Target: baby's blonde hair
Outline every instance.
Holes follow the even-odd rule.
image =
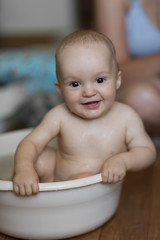
[[[60,52],[68,46],[72,46],[78,43],[79,44],[87,44],[95,42],[96,43],[101,43],[106,45],[110,51],[112,59],[112,63],[115,68],[116,73],[118,73],[119,69],[118,63],[116,57],[116,53],[115,48],[111,40],[106,36],[98,32],[91,30],[80,30],[70,34],[63,39],[59,45],[56,51],[56,56],[55,54],[56,60],[56,71],[57,77],[59,80],[60,72],[60,65],[59,56]]]

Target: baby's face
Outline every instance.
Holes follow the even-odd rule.
[[[68,107],[70,111],[79,116],[86,119],[95,119],[102,116],[108,112],[112,106],[115,99],[116,90],[119,88],[121,81],[120,73],[116,74],[111,62],[111,55],[109,49],[105,45],[98,43],[91,43],[91,44],[71,46],[66,47],[61,53],[59,58],[61,65],[60,72],[61,70],[60,88],[60,92],[64,98]]]

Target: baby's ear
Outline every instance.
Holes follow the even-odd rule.
[[[63,98],[62,93],[61,87],[58,81],[55,81],[54,83],[55,87],[59,94],[60,94]]]
[[[117,75],[116,86],[116,90],[118,90],[120,88],[121,84],[121,72],[119,71]]]

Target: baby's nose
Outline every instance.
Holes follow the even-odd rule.
[[[86,97],[90,97],[96,95],[97,92],[94,86],[85,86],[83,89],[83,96]]]

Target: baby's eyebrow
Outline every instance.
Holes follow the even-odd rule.
[[[100,72],[96,73],[96,76],[100,76],[101,74],[101,76],[106,75],[111,75],[112,73],[108,71],[103,71],[105,72]]]
[[[77,77],[73,76],[67,76],[62,79],[65,81],[79,81],[81,80]]]

